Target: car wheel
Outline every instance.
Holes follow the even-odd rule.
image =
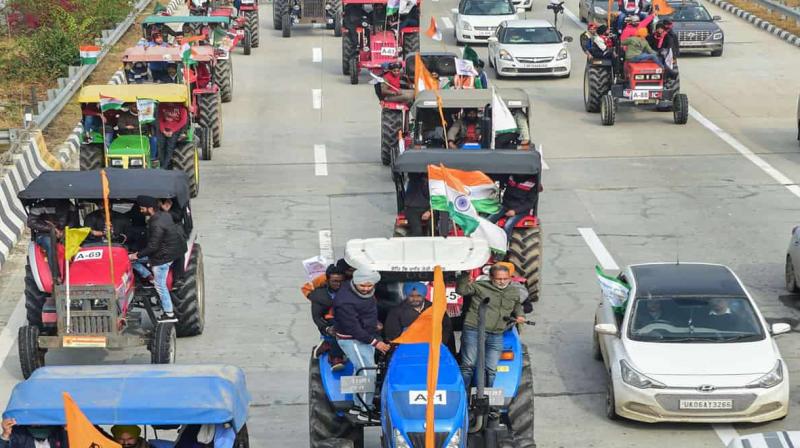
[[[785,283],[787,291],[792,292],[798,292],[798,287],[796,275],[795,270],[793,266],[793,262],[790,255],[787,255],[786,259],[785,268]]]
[[[612,376],[610,371],[607,382],[606,395],[606,416],[611,420],[617,420],[619,417],[616,411],[616,407],[615,394],[613,385],[613,381]]]

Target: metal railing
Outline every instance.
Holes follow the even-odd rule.
[[[777,13],[793,19],[800,24],[800,10],[785,5],[772,0],[753,0],[771,12]]]

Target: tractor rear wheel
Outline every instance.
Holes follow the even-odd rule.
[[[523,346],[522,357],[522,369],[516,395],[514,396],[509,404],[507,416],[509,426],[516,442],[520,442],[516,446],[528,448],[529,444],[520,444],[522,441],[534,441],[534,389],[532,369],[530,358],[527,347]]]
[[[222,136],[222,116],[220,92],[212,94],[206,94],[198,96],[198,113],[197,122],[203,128],[209,128],[213,131],[211,134],[213,146],[217,147],[221,146]]]
[[[540,280],[542,256],[541,235],[541,227],[526,227],[524,228],[515,228],[511,234],[509,241],[508,254],[508,261],[514,265],[519,275],[526,279],[526,286],[530,300],[535,302],[539,300]]]
[[[311,448],[321,448],[331,446],[326,444],[329,439],[346,439],[353,442],[354,448],[363,448],[363,427],[353,425],[343,418],[338,416],[334,408],[329,401],[322,382],[319,359],[311,356],[309,368],[309,391],[308,395],[309,405],[309,435]]]
[[[248,11],[245,15],[246,19],[247,27],[249,33],[251,37],[251,46],[256,49],[259,45],[259,18],[258,11]]]
[[[176,329],[177,337],[195,336],[203,333],[205,318],[204,287],[204,268],[202,248],[199,244],[195,243],[181,283],[171,296],[177,318]]]
[[[187,141],[179,144],[173,153],[171,161],[171,169],[183,171],[186,174],[189,185],[190,195],[194,199],[199,192],[199,171],[197,141]]]
[[[420,45],[420,37],[418,32],[412,32],[403,34],[403,59],[419,51]]]
[[[394,158],[393,155],[397,153],[399,144],[399,133],[401,130],[403,118],[403,112],[399,110],[386,109],[382,109],[381,118],[381,161],[384,166],[389,166]]]
[[[688,96],[682,93],[678,93],[674,95],[672,104],[673,108],[673,119],[675,124],[682,125],[687,123],[689,114],[689,107]]]
[[[273,5],[273,28],[276,30],[282,30],[282,20],[283,2],[288,0],[274,0]]]
[[[102,168],[104,165],[103,161],[104,159],[104,150],[103,145],[94,143],[82,144],[79,151],[79,166],[81,171],[87,171]]]
[[[611,70],[607,67],[601,66],[587,65],[584,75],[584,83],[583,88],[585,111],[592,113],[596,113],[600,111],[602,98],[611,89]]]
[[[229,54],[228,59],[218,60],[214,67],[214,71],[213,75],[215,84],[218,86],[221,100],[224,103],[232,101],[233,95],[233,64],[232,59]]]
[[[357,56],[356,44],[352,38],[351,34],[349,32],[342,36],[342,75],[350,75],[350,64],[353,59]]]
[[[18,348],[21,370],[24,378],[28,379],[35,370],[45,365],[45,357],[47,350],[40,347],[38,340],[40,332],[38,327],[26,325],[19,328],[18,333]]]
[[[26,316],[28,324],[41,329],[43,325],[42,318],[42,311],[48,295],[40,290],[33,276],[30,265],[26,265],[25,284]]]
[[[151,354],[151,364],[174,364],[176,361],[176,351],[177,339],[175,327],[173,323],[163,322],[158,322],[155,326],[153,337],[149,347]]]
[[[601,121],[604,126],[613,126],[615,122],[616,112],[616,102],[612,95],[607,94],[602,97],[601,102],[600,113],[601,117]]]

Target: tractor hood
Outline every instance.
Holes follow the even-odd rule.
[[[111,273],[109,257],[109,249],[107,245],[85,246],[77,253],[70,264],[70,286],[78,286],[109,285]],[[123,293],[133,287],[134,278],[131,274],[131,266],[126,249],[120,246],[112,246],[111,251],[113,255],[113,269],[115,280],[115,290]]]

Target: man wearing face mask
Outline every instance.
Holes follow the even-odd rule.
[[[111,432],[114,437],[115,441],[119,443],[124,448],[149,448],[149,445],[145,439],[141,437],[141,430],[139,426],[133,425],[116,425],[111,428]]]
[[[399,337],[419,316],[419,315],[433,304],[425,299],[428,289],[426,285],[420,282],[406,282],[403,286],[403,291],[405,299],[401,304],[391,309],[384,324],[384,335],[386,339],[390,341]],[[442,332],[442,341],[454,355],[456,354],[452,331],[452,326],[449,317],[445,314],[443,321]]]
[[[353,364],[355,372],[361,369],[361,375],[375,379],[376,375],[374,354],[376,349],[383,353],[387,352],[391,346],[378,339],[379,324],[378,319],[377,304],[374,296],[375,286],[381,279],[379,272],[364,269],[359,269],[354,272],[352,280],[346,283],[339,289],[333,302],[334,316],[334,324],[337,341],[347,357]],[[374,407],[373,402],[374,392],[354,395],[355,408],[351,410],[351,414],[355,415],[359,420],[367,422],[371,421],[370,412]]]
[[[484,299],[489,299],[485,317],[485,352],[486,386],[491,387],[495,377],[496,369],[503,347],[503,333],[507,325],[506,318],[513,318],[520,324],[525,322],[523,310],[518,289],[509,287],[511,280],[511,272],[507,266],[495,263],[490,270],[490,280],[483,280],[471,281],[469,272],[462,273],[459,277],[457,282],[456,293],[470,300],[464,315],[464,325],[461,338],[461,370],[466,387],[471,388],[478,352],[478,326],[479,308]]]
[[[12,418],[2,419],[2,434],[0,434],[0,448],[67,448],[66,437],[64,431],[59,428],[48,426],[19,426],[15,428],[16,420]]]

